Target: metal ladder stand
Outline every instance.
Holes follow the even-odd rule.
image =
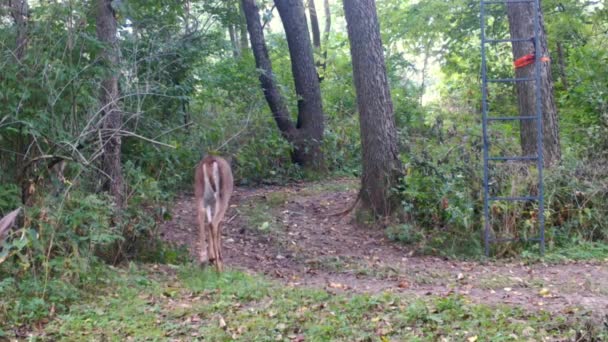
[[[483,140],[483,165],[484,173],[483,177],[484,195],[484,233],[485,255],[489,256],[491,243],[514,241],[538,241],[540,245],[540,255],[544,254],[545,247],[544,214],[543,163],[543,133],[541,91],[541,63],[540,26],[540,0],[508,0],[498,1],[480,0],[481,36],[481,62],[482,84],[482,118]],[[499,4],[504,4],[506,16],[506,6],[510,3],[523,3],[532,4],[534,8],[534,34],[533,41],[535,49],[535,56],[534,61],[535,73],[534,77],[519,78],[487,79],[486,58],[486,44],[522,42],[531,41],[531,38],[515,37],[511,39],[487,39],[485,35],[485,27],[486,5]],[[522,239],[500,238],[491,236],[491,225],[489,207],[489,203],[496,201],[538,201],[538,219],[540,234],[537,238]],[[490,196],[489,187],[489,162],[507,162],[509,161],[536,161],[538,170],[538,196],[506,197],[496,197]],[[537,156],[489,156],[489,150],[490,144],[488,136],[488,123],[494,121],[514,121],[517,120],[536,120],[537,126]],[[488,116],[487,83],[507,83],[528,82],[535,81],[536,111],[535,115],[521,113],[517,116],[509,117],[494,117]]]

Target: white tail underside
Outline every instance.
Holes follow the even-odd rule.
[[[212,179],[216,187],[213,188],[209,182],[209,177],[207,167],[203,165],[204,181],[204,191],[203,200],[205,204],[205,209],[208,221],[208,222],[212,222],[213,217],[215,214],[215,208],[219,200],[219,189],[220,191],[219,182],[219,170],[217,162],[212,163]],[[216,191],[213,190],[215,188]]]

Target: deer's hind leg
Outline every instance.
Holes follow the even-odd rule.
[[[202,265],[208,262],[209,258],[208,247],[206,243],[206,236],[207,224],[205,221],[205,217],[206,215],[203,203],[201,201],[197,201],[197,215],[199,226],[199,248],[198,253],[199,263]]]
[[[218,206],[218,210],[214,214],[213,218],[211,222],[211,228],[213,231],[213,236],[215,248],[216,264],[216,268],[220,273],[223,269],[223,263],[222,246],[221,237],[223,225],[222,220],[225,214],[227,205],[222,206]]]

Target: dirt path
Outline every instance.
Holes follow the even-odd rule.
[[[252,189],[238,188],[232,200],[233,205],[227,214],[223,240],[226,266],[264,274],[281,280],[291,286],[307,286],[322,287],[333,292],[348,291],[376,293],[384,291],[391,291],[418,297],[434,295],[460,294],[476,303],[516,305],[529,310],[544,310],[563,314],[587,312],[596,317],[608,316],[608,267],[606,262],[577,262],[555,265],[500,262],[484,263],[455,261],[432,257],[412,257],[408,249],[390,241],[379,231],[373,231],[352,225],[350,216],[342,218],[327,216],[343,209],[354,200],[356,184],[351,179],[312,184],[308,183],[287,187],[268,187]],[[187,244],[192,251],[196,238],[196,223],[192,196],[184,196],[175,203],[174,219],[163,226],[162,231],[164,238],[176,244]]]

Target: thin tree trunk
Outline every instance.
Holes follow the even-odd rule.
[[[553,90],[553,82],[549,62],[542,62],[541,69],[541,94],[543,129],[543,146],[544,164],[547,168],[560,162],[561,156],[557,111]],[[510,29],[511,38],[534,38],[534,3],[511,3],[506,6]],[[536,115],[537,109],[536,102],[535,81],[519,82],[516,87],[518,96],[519,112],[522,116]],[[522,152],[526,156],[535,156],[537,152],[537,124],[535,120],[522,120],[520,124],[520,132]],[[534,45],[529,42],[514,42],[512,50],[514,59],[517,59],[527,54],[534,53]],[[543,21],[542,12],[539,12],[540,30],[540,50],[543,56],[548,56],[547,41]],[[516,77],[521,78],[534,77],[536,67],[532,64],[521,68],[516,69]]]
[[[16,46],[15,55],[18,61],[21,61],[24,57],[28,42],[27,26],[29,14],[29,8],[27,0],[10,0],[9,2],[11,14],[15,23],[17,31]]]
[[[320,32],[319,24],[314,0],[307,0],[308,2],[309,17],[310,17],[312,35],[313,47],[316,49],[320,49],[321,45]]]
[[[118,100],[119,94],[118,83],[119,53],[117,43],[117,24],[114,11],[112,7],[112,0],[97,0],[97,4],[98,8],[96,28],[98,38],[105,46],[102,56],[109,73],[105,79],[101,82],[100,104],[102,108],[103,118],[103,141],[104,147],[102,162],[102,169],[109,178],[104,185],[104,189],[110,192],[114,199],[116,205],[120,208],[124,206],[124,195],[121,159],[121,138],[118,132],[122,124],[122,113],[118,105]]]
[[[240,38],[241,56],[245,55],[246,51],[249,47],[247,27],[247,24],[245,14],[243,8],[243,6],[241,2],[239,2],[239,9],[240,15],[239,22]]]
[[[230,37],[231,44],[234,58],[240,58],[240,53],[238,44],[237,33],[236,34],[235,28],[233,24],[228,24],[229,37]]]
[[[289,47],[296,92],[298,96],[298,118],[296,126],[291,122],[289,111],[275,83],[271,64],[266,46],[258,9],[254,0],[242,0],[243,9],[245,13],[251,44],[257,67],[261,71],[259,79],[265,96],[274,118],[282,134],[294,147],[292,158],[294,162],[306,168],[319,170],[323,168],[323,157],[320,149],[323,133],[324,123],[319,84],[317,78],[303,5],[301,1],[277,1],[276,5],[283,22]]]
[[[324,36],[322,50],[321,73],[324,76],[326,68],[327,62],[327,56],[329,39],[331,27],[331,13],[329,4],[329,0],[324,0],[325,21]],[[321,79],[323,79],[322,75]]]
[[[15,167],[17,171],[17,178],[18,182],[21,186],[21,199],[23,204],[27,206],[31,205],[31,196],[35,187],[33,179],[36,179],[31,170],[27,165],[26,155],[32,138],[19,133],[19,139],[17,139],[15,149],[20,152],[24,157],[15,157]],[[15,43],[16,47],[14,53],[17,63],[21,64],[26,52],[28,41],[28,16],[29,8],[27,0],[12,0],[7,2],[10,9],[10,13],[14,21],[17,34]],[[22,76],[21,71],[18,76],[21,80]]]
[[[363,207],[371,210],[377,215],[388,215],[397,208],[398,202],[391,190],[398,182],[402,171],[401,164],[399,159],[397,133],[394,120],[393,107],[387,77],[379,26],[374,0],[344,0],[343,4],[349,37],[354,79],[357,95],[362,143],[363,162],[362,186],[360,195]]]
[[[327,63],[326,64],[327,52],[327,45],[329,38],[331,23],[331,15],[328,0],[324,0],[325,19],[324,44],[322,44],[318,19],[314,0],[308,0],[308,7],[312,33],[313,45],[315,51],[321,55],[315,64],[318,69],[318,76],[319,82],[323,81]]]
[[[430,49],[431,43],[430,41],[425,45],[424,58],[422,72],[422,77],[420,89],[420,96],[419,101],[420,105],[422,105],[423,97],[426,90],[426,80],[428,68],[428,63],[430,56]]]
[[[565,91],[567,91],[569,87],[566,72],[566,65],[564,53],[563,48],[562,42],[558,42],[557,45],[558,62],[561,81]]]

